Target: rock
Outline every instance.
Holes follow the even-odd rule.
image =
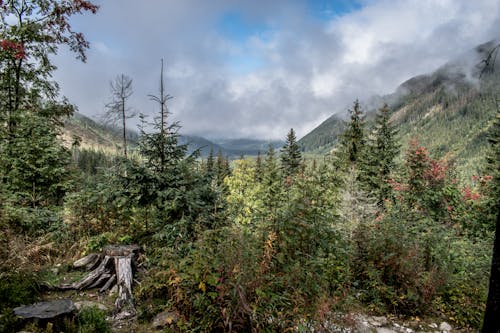
[[[439,330],[441,331],[450,332],[452,329],[451,325],[446,322],[442,322],[439,326]]]
[[[438,325],[436,323],[432,323],[428,325],[430,326],[429,327],[434,329],[438,328]]]
[[[376,316],[369,318],[368,321],[372,326],[380,327],[386,325],[387,325],[388,321],[386,317],[382,316],[378,317],[379,316]]]
[[[164,311],[158,314],[157,314],[152,323],[152,327],[157,329],[162,328],[175,323],[179,320],[179,316],[176,312],[170,311]]]
[[[41,319],[47,319],[54,318],[58,316],[72,313],[76,309],[74,303],[69,299],[64,299],[60,300],[56,300],[36,303],[32,305],[18,307],[14,308],[14,313],[19,317],[26,319],[32,318]]]
[[[377,328],[376,329],[376,333],[396,333],[398,332],[391,329],[383,327],[379,327]]]
[[[79,311],[84,308],[96,307],[97,308],[100,310],[107,312],[108,310],[108,309],[104,304],[96,302],[90,301],[78,301],[80,302],[75,302],[75,306],[77,310],[78,311]]]

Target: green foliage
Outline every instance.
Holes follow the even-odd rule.
[[[459,191],[447,167],[442,162],[431,159],[426,149],[413,142],[407,153],[403,178],[400,182],[391,182],[396,195],[395,204],[389,205],[385,213],[381,213],[373,221],[359,225],[355,232],[356,251],[353,259],[357,286],[362,290],[362,300],[372,306],[409,315],[443,314],[460,325],[478,327],[482,315],[488,265],[488,245],[491,241],[491,233],[483,229],[481,238],[468,238],[463,236],[466,225],[459,222],[463,219],[474,219],[475,215],[471,214],[468,206],[471,202]],[[476,224],[470,221],[470,225]]]
[[[85,307],[78,313],[77,320],[77,333],[110,333],[111,331],[110,325],[106,319],[106,313],[98,308],[96,307]]]
[[[339,153],[344,162],[350,165],[356,164],[360,159],[364,152],[366,141],[364,130],[365,125],[363,111],[362,111],[358,100],[354,101],[353,110],[349,109],[350,116],[350,120],[339,141]]]
[[[298,173],[302,158],[299,145],[297,144],[294,130],[292,128],[287,135],[286,142],[281,151],[280,157],[281,161],[281,166],[282,172],[284,177],[289,177],[294,175]]]
[[[392,200],[392,190],[389,183],[391,176],[395,169],[395,158],[399,153],[399,146],[396,140],[397,135],[397,131],[394,126],[389,123],[390,119],[390,108],[385,104],[378,112],[375,119],[375,125],[370,136],[368,138],[367,148],[361,167],[362,171],[361,180],[366,183],[367,190],[371,192],[377,200],[378,206],[383,206],[385,200]]]
[[[2,270],[0,273],[0,299],[2,300],[0,303],[0,332],[10,332],[17,331],[20,327],[20,322],[13,314],[13,308],[21,305],[33,303],[38,299],[39,293],[39,288],[36,280],[36,276],[27,272],[17,272],[11,271],[7,272]]]
[[[38,207],[45,207],[56,204],[60,204],[63,197],[69,186],[69,172],[67,166],[70,160],[70,153],[61,146],[57,139],[56,125],[46,118],[42,116],[26,113],[17,127],[15,134],[9,136],[9,140],[3,140],[0,144],[0,169],[4,171],[0,182],[5,184],[8,190],[14,194],[18,203],[23,206]]]

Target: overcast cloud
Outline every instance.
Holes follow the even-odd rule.
[[[69,52],[63,49],[54,61],[59,68],[54,77],[61,85],[61,92],[86,115],[96,115],[103,112],[109,97],[109,81],[121,72],[133,78],[134,94],[129,104],[144,114],[154,114],[159,109],[146,95],[158,93],[160,60],[164,58],[167,93],[175,97],[169,103],[172,119],[180,121],[183,133],[202,135],[209,138],[250,138],[283,139],[292,126],[301,137],[334,113],[345,113],[354,99],[367,100],[371,95],[392,93],[400,83],[415,75],[431,72],[451,58],[479,44],[500,36],[500,2],[496,0],[374,0],[263,1],[147,0],[142,1],[120,0],[97,1],[101,8],[97,15],[84,16],[73,19],[73,29],[84,32],[91,44],[86,65],[78,62]]]

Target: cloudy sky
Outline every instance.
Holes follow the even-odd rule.
[[[294,128],[300,138],[334,113],[345,113],[354,99],[367,100],[371,95],[391,93],[400,83],[413,76],[432,71],[454,56],[479,44],[500,36],[500,1],[496,0],[274,0],[100,0],[95,2],[101,6],[98,14],[76,17],[72,20],[73,28],[84,33],[91,44],[87,64],[80,63],[64,48],[54,60],[58,68],[54,77],[61,85],[61,92],[86,115],[94,116],[104,112],[104,107],[110,96],[109,81],[119,74],[125,74],[133,78],[134,94],[129,102],[137,111],[149,115],[157,113],[159,108],[148,98],[148,94],[158,94],[161,58],[165,61],[166,92],[175,97],[168,102],[172,120],[180,121],[183,133],[200,135],[210,138],[250,138],[283,139],[290,128]]]

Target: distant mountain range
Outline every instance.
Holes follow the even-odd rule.
[[[491,41],[483,44],[447,63],[433,73],[416,76],[401,84],[393,94],[373,98],[369,104],[377,107],[364,110],[367,117],[367,127],[371,127],[371,120],[377,108],[387,103],[393,112],[391,120],[398,128],[403,151],[411,139],[415,138],[437,158],[444,158],[457,165],[459,172],[465,177],[478,172],[483,164],[487,148],[487,132],[497,108],[497,101],[500,96],[500,56],[495,59],[495,63],[491,62],[486,72],[481,75],[483,67],[481,62],[498,42]],[[347,110],[334,114],[298,141],[304,151],[318,153],[327,153],[333,148],[344,129]]]
[[[76,112],[72,117],[67,120],[63,130],[62,137],[65,143],[69,146],[77,139],[81,148],[102,150],[111,153],[120,153],[122,148],[122,133],[120,128],[103,124],[84,115]],[[220,139],[212,141],[200,136],[186,135],[180,135],[179,140],[179,144],[188,144],[188,155],[198,149],[202,157],[208,156],[211,150],[215,156],[220,152],[225,156],[231,159],[239,158],[241,156],[257,155],[259,151],[264,154],[267,151],[270,143],[276,150],[284,145],[284,141],[276,141],[249,139]],[[128,145],[132,151],[137,147],[139,140],[139,134],[135,131],[131,130],[127,130],[127,139]]]

